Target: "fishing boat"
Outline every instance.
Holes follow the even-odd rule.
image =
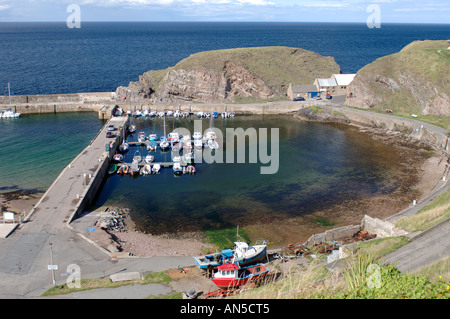
[[[150,164],[146,164],[142,169],[142,174],[144,175],[148,175],[152,173],[152,169]]]
[[[108,174],[111,175],[117,172],[118,168],[118,165],[116,164],[111,164],[108,170]]]
[[[217,149],[219,148],[219,144],[217,142],[214,138],[210,139],[209,139],[207,143],[207,144],[209,147],[209,148],[213,149]]]
[[[123,160],[123,155],[121,154],[114,154],[113,156],[113,160],[116,162],[122,162]]]
[[[158,113],[158,117],[165,117],[165,112],[161,112],[163,111],[159,112]]]
[[[12,111],[11,95],[10,84],[9,82],[8,84],[8,92],[10,108],[0,111],[0,118],[16,118],[20,117],[21,113]]]
[[[260,280],[265,277],[269,273],[269,269],[266,265],[262,264],[258,264],[245,267],[241,267],[235,263],[229,262],[222,265],[218,266],[218,271],[213,275],[212,280],[219,288],[224,289],[235,288],[251,282],[255,282]]]
[[[124,142],[125,143],[121,143],[123,144],[119,145],[118,151],[121,153],[124,153],[128,151],[129,150],[129,146],[128,144]]]
[[[197,149],[202,149],[203,147],[203,141],[201,140],[194,140],[194,147]]]
[[[246,243],[242,241],[237,241],[233,250],[231,249],[225,249],[218,253],[211,254],[207,255],[194,257],[195,262],[198,267],[202,269],[214,268],[229,261],[233,261],[236,265],[245,266],[263,260],[266,255],[267,244],[264,242],[261,244],[250,246]],[[220,261],[217,260],[217,255],[222,256]]]
[[[150,154],[147,154],[144,160],[145,160],[146,163],[149,164],[153,162],[154,160],[154,156]]]
[[[202,133],[197,131],[198,132],[194,132],[192,136],[195,142],[196,139],[197,140],[201,140],[203,137]]]
[[[167,117],[172,117],[173,115],[173,111],[170,111],[170,109],[167,113]]]
[[[191,152],[188,153],[184,155],[184,159],[187,164],[193,164],[194,162],[194,154]]]
[[[194,166],[190,165],[189,164],[186,168],[186,173],[189,174],[195,174],[196,172],[196,170]]]
[[[203,118],[204,117],[204,113],[201,111],[197,113],[197,117],[199,118]]]
[[[190,115],[191,114],[187,111],[186,110],[183,114],[184,119],[185,118],[188,118]]]
[[[149,135],[149,141],[157,141],[158,137],[157,134],[156,134],[153,133]]]
[[[157,113],[156,111],[152,111],[149,113],[149,117],[151,118],[156,117]]]
[[[143,132],[139,132],[138,138],[138,142],[143,143],[145,142],[146,138],[145,133]]]
[[[213,118],[218,118],[219,114],[218,112],[215,112],[212,114]]]
[[[230,112],[229,115],[230,118],[234,118],[235,116],[235,112]]]
[[[181,166],[180,162],[174,162],[173,169],[174,174],[179,175],[183,173],[183,168]]]
[[[150,142],[147,146],[147,150],[150,151],[156,151],[157,149],[157,142],[155,141],[150,141]]]
[[[139,151],[136,151],[133,158],[133,162],[137,162],[138,163],[142,161],[142,157]]]
[[[168,141],[162,141],[161,143],[160,141],[160,146],[161,150],[163,150],[164,151],[169,149],[170,145]]]
[[[178,110],[176,110],[173,115],[175,118],[178,118],[182,116],[182,113]]]
[[[133,124],[131,124],[128,128],[129,133],[134,133],[136,130],[136,126]]]
[[[133,161],[130,167],[130,172],[129,170],[130,175],[134,176],[139,174],[139,166],[137,161],[133,160]]]
[[[161,168],[160,164],[154,164],[152,168],[152,172],[155,173],[159,173]]]

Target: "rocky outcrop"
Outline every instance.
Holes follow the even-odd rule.
[[[388,109],[407,114],[431,114],[441,116],[450,116],[450,52],[447,41],[416,41],[406,47],[398,53],[381,58],[361,69],[357,74],[347,91],[346,104],[353,107]]]
[[[129,86],[117,88],[116,95],[120,98],[130,98],[134,100],[149,100],[153,102],[165,102],[188,101],[204,103],[239,102],[252,102],[286,97],[287,88],[289,83],[312,84],[316,77],[327,77],[335,73],[340,73],[340,69],[332,57],[324,57],[312,52],[297,48],[277,47],[264,47],[260,48],[247,48],[211,51],[197,53],[179,62],[176,66],[163,70],[145,72],[140,78],[138,82],[131,82]]]

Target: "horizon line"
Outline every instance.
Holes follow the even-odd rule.
[[[87,20],[81,22],[96,23],[161,23],[310,23],[333,24],[366,24],[366,22],[344,21],[332,21],[334,22],[326,21],[231,21],[224,20],[224,21],[201,20],[197,21],[189,20],[176,21],[172,20],[111,20]],[[383,22],[382,24],[395,24],[414,25],[421,24],[444,25],[450,25],[450,23],[440,22]],[[47,21],[38,20],[34,21],[0,21],[0,25],[2,23],[66,23],[66,20],[62,21]]]

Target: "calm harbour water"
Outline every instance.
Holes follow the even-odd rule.
[[[47,189],[62,170],[67,165],[82,151],[97,134],[105,121],[98,120],[98,115],[92,112],[76,113],[42,114],[23,116],[18,119],[0,119],[0,144],[1,148],[0,157],[1,168],[0,173],[0,193],[18,190],[43,192]]]
[[[202,230],[212,228],[251,224],[258,220],[269,220],[298,216],[329,207],[349,199],[356,199],[392,191],[394,186],[387,186],[386,182],[392,171],[399,168],[400,160],[394,147],[379,143],[350,127],[299,122],[290,116],[239,116],[233,119],[214,119],[214,127],[224,132],[227,127],[236,128],[279,128],[279,141],[280,153],[278,173],[271,175],[260,174],[260,168],[270,164],[248,163],[248,149],[246,163],[226,163],[226,145],[223,154],[224,163],[196,163],[197,175],[175,176],[171,168],[165,168],[157,175],[132,177],[127,175],[112,175],[106,181],[97,199],[96,206],[108,205],[130,208],[139,229],[155,234]],[[160,119],[141,119],[133,121],[137,126],[137,132],[144,131],[147,135],[154,132],[161,136],[164,122]],[[186,128],[193,134],[193,120],[170,119],[166,122],[167,133],[178,127]],[[149,152],[143,147],[132,147],[124,159],[129,163],[137,150],[144,157]],[[155,161],[171,161],[171,152],[150,152],[155,156]],[[202,120],[203,131],[210,126],[209,120]],[[128,140],[137,140],[137,134]]]

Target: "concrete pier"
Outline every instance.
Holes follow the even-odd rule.
[[[23,225],[23,231],[27,230],[36,233],[43,231],[57,232],[64,228],[90,204],[101,186],[108,169],[112,157],[121,141],[122,134],[117,133],[115,138],[106,138],[107,126],[112,123],[119,131],[126,126],[127,118],[123,117],[114,117],[109,120],[91,143],[64,169],[35,206],[26,216]]]

